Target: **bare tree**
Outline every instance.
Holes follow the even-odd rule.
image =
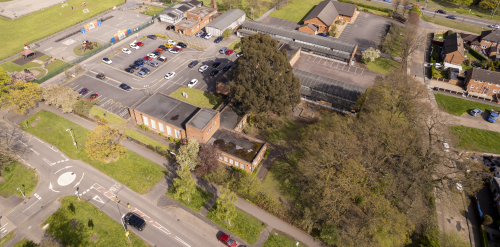
[[[23,143],[25,142],[20,140],[22,138],[23,132],[17,128],[8,125],[8,124],[0,122],[0,129],[4,130],[0,132],[0,170],[4,165],[8,164],[17,158],[25,154],[27,150],[26,146]]]
[[[406,12],[411,5],[412,5],[411,0],[403,0],[402,4],[404,9],[403,10],[403,14],[404,16]]]
[[[401,0],[394,0],[392,3],[392,4],[394,7],[394,12],[397,12],[398,9],[401,4]]]
[[[418,26],[411,23],[407,23],[403,30],[403,36],[401,40],[401,60],[402,58],[401,64],[403,69],[407,72],[408,64],[409,60],[412,54],[422,45],[423,45],[426,39],[426,35]]]

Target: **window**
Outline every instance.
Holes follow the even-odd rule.
[[[242,162],[240,166],[242,168],[240,169],[245,169],[245,166]]]
[[[483,45],[482,48],[487,48],[487,46],[485,45]]]
[[[500,84],[496,84],[497,87],[500,87]]]
[[[238,167],[239,167],[239,162],[237,161],[235,161],[235,166]]]
[[[231,165],[232,164],[234,163],[232,159],[229,159]]]
[[[159,128],[160,132],[164,133],[162,132],[164,132],[164,128],[162,123],[159,123]]]
[[[214,126],[215,128],[216,122],[214,122],[214,123],[211,127],[207,132],[207,134],[211,131]]]
[[[147,117],[145,116],[143,116],[145,126],[149,126],[149,122]]]
[[[223,160],[223,156],[221,155],[219,155],[219,159],[222,160]]]
[[[179,130],[175,129],[175,136],[177,139],[181,139],[181,135]]]
[[[224,157],[224,161],[227,162],[228,162],[228,158],[226,157]]]
[[[474,79],[474,82],[477,82],[477,79]]]
[[[170,126],[166,126],[167,128],[167,132],[168,136],[172,136],[171,126],[170,128]]]
[[[471,88],[475,88],[475,85],[473,84],[469,87]]]
[[[151,119],[151,127],[154,129],[156,129],[156,124],[155,120]]]

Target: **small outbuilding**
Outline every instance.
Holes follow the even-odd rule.
[[[230,9],[205,26],[205,29],[207,33],[211,33],[215,36],[221,36],[225,29],[233,29],[237,26],[241,25],[245,20],[246,13],[243,10],[239,9]]]

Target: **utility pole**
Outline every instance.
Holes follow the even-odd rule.
[[[496,12],[499,5],[500,4],[500,0],[499,1],[499,2],[498,2],[496,7],[494,11],[492,11],[492,14],[491,14],[489,19],[493,18],[492,17],[495,13]]]
[[[73,140],[73,143],[77,151],[78,151],[77,143],[76,142],[72,134],[70,129],[65,130],[68,131],[69,131],[70,134]]]

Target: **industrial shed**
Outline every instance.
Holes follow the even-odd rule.
[[[205,26],[205,29],[207,33],[211,33],[215,36],[221,36],[224,30],[227,29],[232,29],[239,25],[241,25],[245,20],[246,13],[243,10],[239,9],[230,9]]]

